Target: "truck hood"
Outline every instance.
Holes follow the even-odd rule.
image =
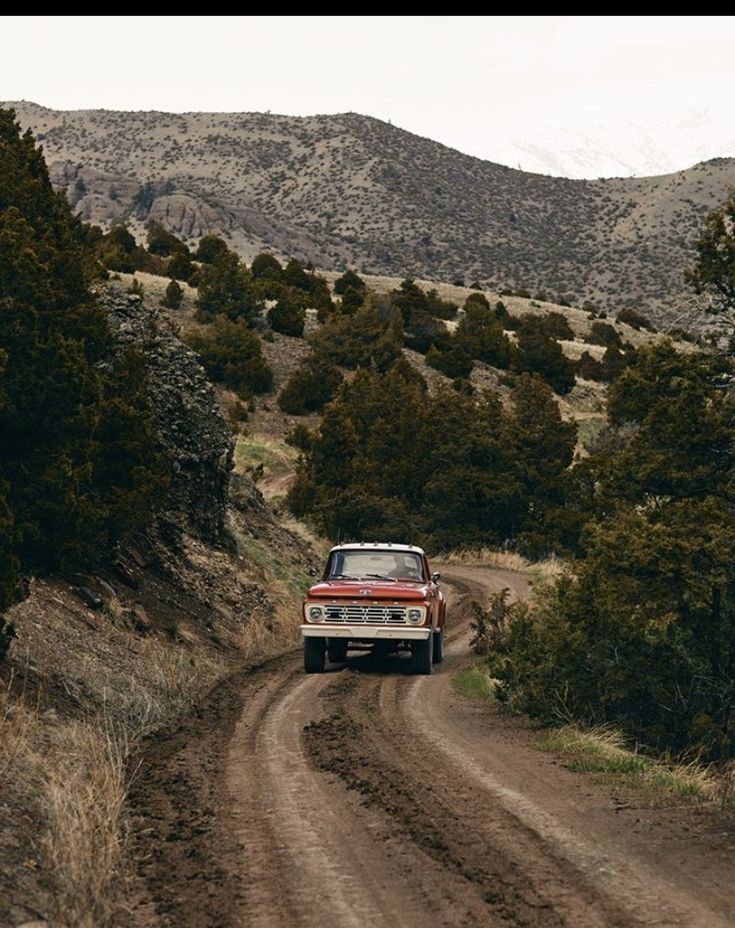
[[[355,600],[422,601],[428,597],[428,584],[422,581],[413,582],[407,581],[400,581],[394,582],[368,579],[359,581],[335,580],[323,581],[312,586],[307,595],[308,599],[322,599],[333,600],[342,599]]]

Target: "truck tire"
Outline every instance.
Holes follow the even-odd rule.
[[[341,663],[346,660],[348,648],[348,639],[334,638],[332,639],[328,639],[328,657],[330,662],[335,663]]]
[[[411,646],[412,662],[412,670],[414,674],[429,675],[432,671],[433,645],[434,637],[432,632],[426,639],[413,641]]]
[[[440,629],[433,633],[433,651],[432,660],[434,664],[440,664],[443,660],[443,629]]]
[[[325,656],[326,642],[323,637],[313,637],[309,636],[304,638],[304,668],[306,673],[320,673],[324,671],[325,665]]]

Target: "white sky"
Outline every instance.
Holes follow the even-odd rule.
[[[735,95],[735,17],[1,17],[0,22],[0,100],[26,99],[57,109],[83,108],[238,111],[269,111],[297,115],[354,111],[374,116],[479,157],[490,157],[514,134],[530,141],[548,128],[584,130],[597,124],[613,125],[621,121],[651,123],[667,117],[677,120],[693,110],[706,110],[731,125]]]

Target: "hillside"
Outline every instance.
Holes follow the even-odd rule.
[[[274,374],[272,390],[250,399],[250,412],[241,432],[236,438],[235,465],[256,479],[259,492],[277,504],[294,481],[298,452],[284,441],[287,433],[300,423],[312,429],[319,424],[320,416],[315,413],[304,416],[287,415],[278,407],[277,396],[297,367],[311,352],[307,340],[273,332],[270,340],[262,341],[263,352]],[[605,422],[606,384],[578,377],[575,387],[565,396],[556,397],[563,419],[575,421],[578,428],[577,452],[585,457]],[[574,333],[574,339],[559,342],[565,355],[576,362],[585,351],[599,361],[606,350],[589,339],[593,321],[589,313],[577,308],[508,295],[502,298],[513,318],[557,313],[565,318]],[[478,391],[489,389],[498,393],[507,403],[511,390],[503,382],[502,371],[476,360],[469,380]],[[175,310],[160,309],[181,335],[199,327],[195,320],[196,290],[184,284],[183,306]],[[136,278],[143,286],[150,305],[161,304],[169,279],[142,272],[133,275],[121,274],[119,283],[110,285],[124,291]],[[451,386],[451,379],[428,365],[423,354],[404,347],[404,355],[426,380],[431,395]],[[618,332],[622,340],[637,349],[659,343],[663,336],[610,319],[606,322]],[[376,293],[387,294],[400,288],[401,280],[396,277],[365,275],[365,283]],[[475,290],[450,284],[441,284],[436,287],[441,298],[462,305]],[[238,402],[237,394],[218,384],[217,389],[221,410],[231,421]],[[308,313],[305,335],[309,335],[319,329],[314,310]],[[688,352],[693,349],[692,343],[676,341],[678,351]],[[485,290],[484,294],[493,306],[501,295]],[[425,290],[437,285],[418,279],[418,284]],[[337,274],[327,272],[325,276],[331,287]],[[450,330],[456,329],[456,320],[446,324]]]
[[[158,219],[189,241],[215,229],[247,258],[264,249],[308,260],[328,270],[351,265],[367,273],[479,282],[492,290],[507,285],[564,296],[575,302],[591,300],[610,310],[632,305],[649,313],[660,325],[679,319],[686,292],[681,278],[703,215],[722,201],[735,180],[735,160],[714,159],[684,171],[656,177],[573,180],[530,174],[474,158],[369,117],[353,114],[299,118],[265,114],[231,114],[88,111],[56,112],[31,103],[14,104],[22,125],[31,129],[43,146],[55,186],[65,189],[81,217],[103,225],[125,220],[139,230],[148,219]]]

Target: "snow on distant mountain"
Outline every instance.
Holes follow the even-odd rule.
[[[676,119],[669,118],[647,123],[629,121],[611,125],[599,124],[577,129],[530,126],[515,126],[508,138],[489,149],[487,157],[491,160],[526,171],[570,178],[639,177],[662,175],[685,169],[697,163],[714,158],[735,156],[735,113],[726,115],[698,109]]]

